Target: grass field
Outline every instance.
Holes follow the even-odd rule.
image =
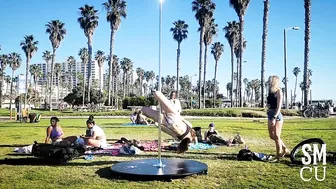
[[[226,188],[336,188],[336,165],[328,164],[326,179],[322,182],[318,182],[314,178],[309,182],[305,182],[300,179],[300,166],[291,166],[289,158],[285,158],[279,163],[257,162],[258,161],[246,162],[232,160],[232,154],[237,154],[242,147],[222,147],[205,151],[192,150],[183,155],[179,155],[173,152],[163,152],[164,157],[193,159],[206,163],[209,168],[208,175],[193,176],[168,182],[153,181],[149,182],[138,182],[122,180],[109,179],[109,169],[113,163],[133,159],[157,157],[155,153],[145,153],[141,155],[126,157],[96,156],[93,161],[81,159],[74,160],[63,166],[48,166],[12,165],[0,164],[0,188],[119,188]],[[282,134],[282,138],[289,148],[293,148],[296,144],[305,139],[315,137],[323,138],[327,145],[327,151],[336,151],[336,119],[314,119],[286,120]],[[238,132],[244,137],[251,151],[274,154],[275,150],[274,144],[268,137],[266,122],[262,120],[258,122],[250,120],[236,120],[216,119],[214,122],[218,131],[226,138],[231,138]],[[44,141],[46,127],[49,120],[43,120],[38,124],[27,124],[4,122],[0,122],[0,159],[9,158],[23,158],[16,156],[9,156],[16,145],[31,145],[35,139],[40,142]],[[104,128],[109,139],[117,139],[121,137],[151,140],[157,139],[158,130],[153,126],[139,127],[121,126],[121,124],[126,123],[127,119],[96,119],[97,124]],[[85,133],[85,119],[62,119],[60,123],[67,136]],[[194,126],[201,126],[203,131],[207,128],[208,120],[191,120]],[[308,170],[304,175],[309,177]],[[171,138],[164,134],[163,138]]]

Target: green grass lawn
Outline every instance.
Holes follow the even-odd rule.
[[[149,182],[138,182],[122,180],[114,180],[106,178],[109,174],[109,169],[113,163],[127,160],[157,157],[155,153],[146,153],[139,155],[127,157],[98,156],[92,161],[81,159],[74,160],[63,166],[40,166],[0,164],[0,188],[175,188],[292,188],[335,188],[336,182],[336,165],[327,164],[327,177],[322,183],[313,179],[309,182],[305,182],[300,179],[300,166],[291,166],[289,158],[284,158],[279,164],[253,161],[249,163],[230,159],[231,154],[237,154],[241,147],[222,147],[205,151],[192,150],[183,155],[179,155],[173,152],[163,152],[163,157],[193,159],[206,163],[209,168],[208,175],[193,176],[168,182],[153,181]],[[327,151],[336,151],[336,119],[314,119],[286,120],[282,134],[282,138],[289,148],[293,148],[296,144],[305,139],[315,137],[323,138],[327,145]],[[265,121],[255,122],[251,120],[236,120],[216,119],[214,122],[218,131],[226,138],[231,138],[238,132],[244,137],[251,151],[274,154],[275,150],[274,144],[268,137],[267,126]],[[36,124],[0,122],[0,159],[9,158],[23,158],[16,156],[10,156],[15,145],[32,144],[35,140],[40,142],[44,141],[46,127],[49,121],[45,119]],[[96,119],[97,124],[103,127],[109,139],[117,139],[121,137],[151,140],[157,139],[158,130],[154,126],[138,127],[120,126],[129,121],[125,119]],[[85,119],[61,119],[60,123],[66,135],[77,135],[85,133]],[[204,133],[210,120],[191,120],[194,126],[201,126]],[[164,134],[163,138],[171,138]]]

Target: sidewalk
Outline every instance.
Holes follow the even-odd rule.
[[[186,119],[219,119],[238,120],[265,120],[268,118],[259,118],[241,117],[220,117],[198,116],[182,116]],[[94,116],[96,120],[97,119],[129,119],[129,116]],[[89,117],[87,116],[57,116],[58,118],[69,119],[86,119]],[[296,116],[284,116],[284,119],[300,119],[304,117]],[[9,120],[9,117],[0,117],[0,121],[3,120]],[[52,116],[42,116],[41,120],[42,119],[48,119]]]

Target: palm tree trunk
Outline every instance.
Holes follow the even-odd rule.
[[[109,72],[108,91],[108,105],[112,105],[111,99],[112,77],[113,55],[114,38],[115,37],[114,35],[114,31],[113,26],[111,23],[111,28],[110,45],[110,59]]]
[[[26,64],[26,74],[25,89],[25,99],[24,108],[26,108],[27,104],[28,89],[28,81],[29,67],[29,61],[30,61],[29,57],[27,57]]]
[[[180,44],[182,43],[178,42],[177,57],[177,72],[176,85],[176,89],[177,93],[176,91],[177,99],[179,96],[179,80],[180,64]]]
[[[295,85],[294,92],[294,99],[293,100],[295,104],[296,101],[296,95],[297,81],[297,75],[296,77]]]
[[[116,75],[115,78],[115,94],[114,92],[115,96],[115,102],[116,100],[115,105],[117,111],[118,109],[118,103],[119,105],[118,100],[118,83],[119,85],[118,81],[119,82],[118,78],[119,80],[118,75]]]
[[[232,44],[231,49],[231,84],[230,95],[231,103],[231,107],[233,107],[233,93],[234,77],[234,48]]]
[[[301,90],[302,95],[301,96],[301,103],[303,103],[304,94],[304,90]]]
[[[205,27],[201,26],[200,36],[199,47],[200,45],[199,54],[199,80],[198,93],[199,109],[203,108],[202,107],[202,102],[201,97],[202,99],[201,93],[202,95],[201,91],[202,83],[202,56],[203,46],[204,32],[204,28]]]
[[[205,92],[206,84],[205,86],[206,80],[206,74],[207,58],[207,51],[208,47],[209,46],[205,45],[204,60],[204,70],[203,74],[204,72],[203,81],[203,93],[204,91],[203,96],[203,108],[205,108]]]
[[[4,79],[4,70],[2,67],[1,74],[0,89],[0,108],[2,108],[2,104],[3,94],[2,87],[3,89]],[[7,88],[6,89],[7,91]]]
[[[91,34],[88,38],[88,102],[90,102],[90,95],[92,80],[92,37]]]
[[[213,99],[213,108],[215,108],[215,104],[216,90],[216,82],[217,70],[218,62],[219,61],[215,60],[215,65],[214,80],[214,84]]]
[[[14,74],[14,70],[12,70],[12,75],[11,79],[12,83],[11,81],[10,92],[10,103],[9,108],[11,116],[10,114],[11,117],[12,113],[12,103],[13,89],[13,82]]]
[[[304,106],[306,106],[310,103],[308,101],[309,87],[309,83],[308,85],[309,80],[309,76],[308,72],[309,62],[310,44],[310,33],[311,15],[311,0],[306,0],[304,1],[305,15],[305,37],[304,56],[304,79],[303,77],[304,83]]]
[[[240,24],[240,45],[239,62],[240,66],[239,73],[239,88],[238,86],[239,90],[239,101],[240,99],[239,106],[242,107],[243,107],[242,100],[241,85],[242,87],[242,70],[243,54],[243,50],[244,50],[243,46],[243,42],[244,38],[243,37],[244,21],[244,17],[241,15],[239,16]]]
[[[34,81],[35,85],[34,83],[35,86],[34,86],[36,93],[37,91],[37,77],[38,76],[34,75]]]
[[[265,103],[264,96],[265,96],[264,91],[265,93],[264,86],[264,75],[265,71],[266,55],[266,49],[267,45],[266,45],[268,30],[268,20],[269,4],[269,0],[265,0],[264,3],[264,10],[263,23],[263,27],[262,44],[262,52],[261,69],[261,107],[265,107]]]
[[[73,78],[72,71],[72,67],[70,64],[70,89],[72,93],[73,87]]]
[[[235,95],[236,103],[236,107],[238,107],[238,103],[239,93],[239,69],[240,71],[239,67],[240,63],[239,64],[239,59],[237,56],[237,70],[236,74],[237,72],[236,87],[236,91]]]
[[[85,105],[85,88],[86,84],[85,86],[86,82],[86,66],[85,62],[83,62],[84,64],[84,70],[83,85],[83,108]]]
[[[125,98],[126,88],[126,74],[124,69],[123,78],[123,98]]]
[[[99,66],[99,82],[100,90],[102,93],[102,77],[101,70],[101,66]]]
[[[55,57],[56,56],[55,52],[56,54],[56,48],[53,48],[53,52],[51,66],[51,70],[50,85],[50,100],[49,98],[50,104],[50,111],[52,111],[52,100],[53,84],[53,77]]]

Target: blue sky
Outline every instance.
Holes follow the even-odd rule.
[[[67,34],[57,52],[56,62],[61,62],[71,55],[77,57],[78,51],[81,47],[86,47],[87,40],[77,21],[79,16],[78,8],[85,4],[94,5],[99,12],[99,25],[93,36],[93,51],[102,50],[109,53],[110,29],[106,19],[106,14],[101,5],[105,0],[68,0],[48,1],[36,0],[30,1],[19,0],[15,1],[2,1],[0,15],[1,19],[0,40],[2,47],[1,53],[19,52],[25,63],[25,57],[19,45],[24,35],[33,34],[39,42],[38,51],[32,58],[31,63],[43,62],[42,51],[51,50],[51,45],[45,30],[45,25],[48,21],[58,19],[65,23]],[[283,53],[283,29],[294,26],[302,28],[298,31],[289,30],[287,34],[287,57],[289,81],[289,97],[290,90],[294,88],[295,78],[292,72],[294,67],[301,67],[301,72],[298,78],[298,83],[302,81],[303,76],[304,40],[304,11],[303,0],[271,0],[270,6],[266,66],[266,77],[274,74],[284,78]],[[123,20],[115,38],[115,52],[120,58],[127,57],[134,61],[135,67],[141,67],[147,70],[152,70],[158,73],[159,5],[159,0],[127,0],[127,19]],[[336,3],[332,0],[312,1],[311,47],[309,68],[313,70],[312,83],[313,99],[335,99],[336,91],[333,84],[336,65],[333,63],[336,58],[334,45],[336,44],[335,34],[334,17],[332,10],[336,8]],[[179,19],[184,20],[189,24],[189,35],[187,40],[182,43],[180,75],[189,75],[198,74],[199,33],[197,32],[198,24],[191,9],[191,0],[165,0],[163,6],[163,48],[162,75],[176,75],[176,53],[177,43],[173,40],[170,30],[173,22]],[[243,66],[243,78],[253,79],[260,78],[261,50],[263,7],[263,1],[252,0],[246,13],[245,20],[244,36],[247,41],[247,48],[244,54],[244,60],[248,60]],[[226,92],[226,85],[230,80],[230,51],[222,29],[227,21],[238,20],[235,12],[229,5],[229,1],[215,0],[216,6],[215,18],[219,28],[219,33],[214,42],[219,41],[223,43],[225,51],[219,63],[218,72],[218,79],[220,83],[220,92]],[[209,53],[207,79],[212,79],[214,71],[214,60]],[[24,63],[17,73],[24,73]],[[298,97],[301,98],[301,93],[298,88]],[[192,79],[195,83],[197,77]],[[8,74],[11,69],[7,69]]]

